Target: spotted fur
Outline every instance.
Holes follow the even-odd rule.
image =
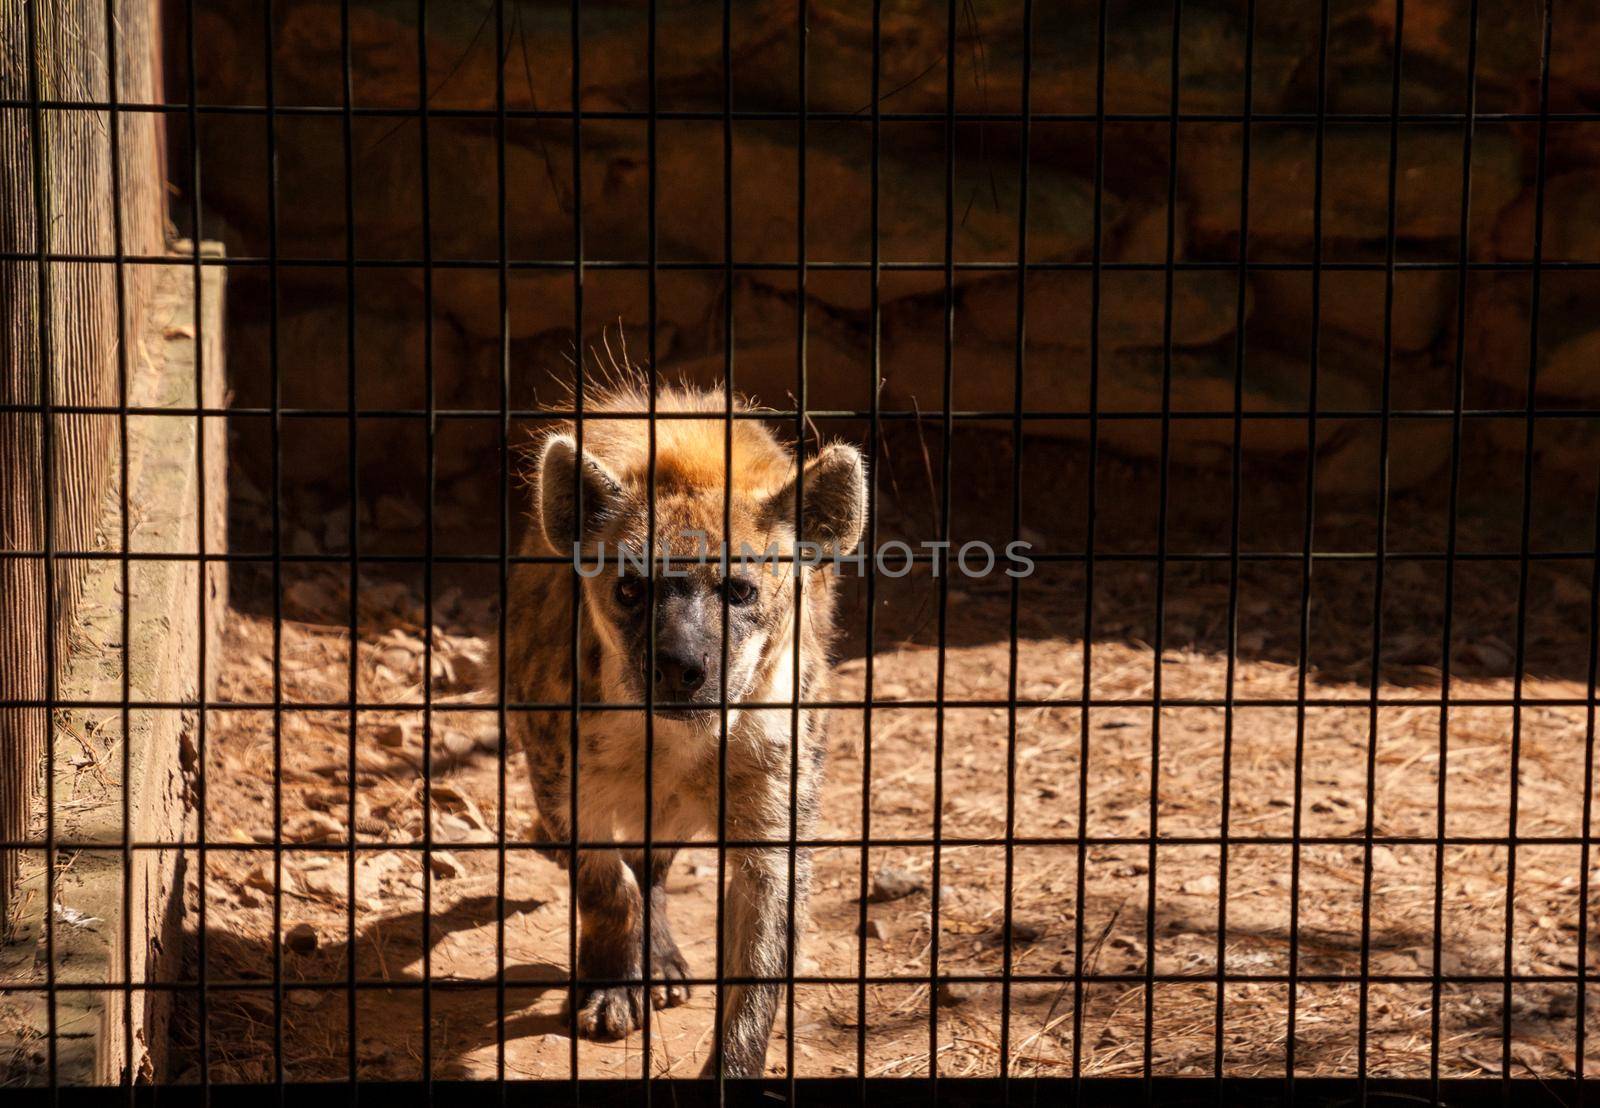
[[[723,395],[675,386],[658,389],[654,427],[655,551],[693,558],[705,540],[710,563],[654,573],[658,666],[665,642],[691,642],[713,677],[680,708],[659,709],[652,719],[652,839],[717,841],[724,765],[726,859],[725,957],[722,1034],[706,1072],[759,1077],[788,963],[791,836],[813,836],[825,743],[823,711],[790,709],[745,707],[826,698],[837,579],[824,568],[804,568],[797,580],[789,564],[729,569],[743,584],[727,582],[718,555],[725,536],[733,559],[745,548],[793,556],[797,540],[816,541],[826,552],[850,550],[861,536],[866,504],[864,464],[854,447],[832,443],[806,464],[798,533],[795,455],[757,418],[725,419]],[[649,527],[651,439],[647,384],[628,379],[587,396],[581,438],[570,424],[544,436],[533,484],[536,519],[522,552],[570,559],[559,564],[517,563],[510,579],[506,671],[510,698],[553,707],[511,713],[511,731],[525,753],[544,834],[553,841],[602,842],[638,842],[645,836],[646,687],[663,679],[646,671],[650,620],[633,581],[626,589],[616,569],[616,543],[643,550]],[[663,885],[674,851],[653,848],[648,869],[639,850],[597,848],[578,851],[579,977],[591,981],[574,999],[581,1034],[620,1038],[642,1022],[645,894],[651,896],[650,1003],[663,1008],[688,999],[688,969],[669,928]],[[811,870],[809,851],[794,849],[795,939],[801,932]],[[578,691],[584,702],[639,705],[626,710],[582,709],[573,723],[573,630],[576,586]],[[570,561],[576,539],[590,566],[602,542],[609,556],[599,576],[580,578]],[[577,749],[576,822],[571,806],[573,747]],[[727,608],[727,670],[721,666],[724,600]],[[725,488],[725,463],[731,451],[733,481]],[[728,699],[725,749],[720,699]],[[581,521],[573,492],[582,484]],[[799,772],[790,797],[791,759]],[[801,591],[797,637],[795,588]]]

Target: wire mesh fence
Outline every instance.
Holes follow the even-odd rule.
[[[661,4],[165,3],[162,101],[116,72],[146,7],[105,0],[94,80],[60,78],[50,53],[69,6],[32,1],[8,22],[5,111],[30,145],[6,154],[26,225],[0,257],[36,306],[0,410],[54,491],[60,429],[88,420],[111,445],[97,532],[63,539],[55,493],[31,494],[0,558],[43,576],[42,686],[0,700],[8,744],[48,714],[35,803],[13,799],[4,851],[18,874],[0,980],[10,1082],[56,1095],[101,1083],[127,1099],[389,1089],[450,1099],[537,1089],[564,1097],[1010,1100],[1488,1098],[1582,1100],[1588,1070],[1590,882],[1600,567],[1600,398],[1588,306],[1600,252],[1587,209],[1599,96],[1580,56],[1600,25],[1585,5],[1080,3]],[[161,253],[127,237],[124,137],[164,129],[179,246]],[[77,142],[109,169],[110,246],[63,235],[51,143]],[[92,302],[117,319],[115,399],[84,398],[53,345],[54,320]],[[73,275],[111,273],[111,304]]]

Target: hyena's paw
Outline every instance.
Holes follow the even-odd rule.
[[[578,1011],[577,1024],[580,1035],[587,1038],[602,1040],[616,1040],[624,1037],[641,1024],[642,988],[620,986],[590,989]]]
[[[689,973],[686,961],[675,945],[663,950],[658,948],[652,952],[651,975],[656,983],[652,984],[652,1004],[657,1010],[682,1005],[690,999],[692,991],[687,981]]]

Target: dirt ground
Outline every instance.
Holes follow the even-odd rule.
[[[1280,1074],[1285,1069],[1291,949],[1299,955],[1294,1062],[1300,1074],[1353,1073],[1363,1003],[1371,1073],[1426,1076],[1429,1066],[1437,847],[1414,840],[1376,846],[1364,881],[1369,752],[1373,752],[1372,828],[1379,839],[1432,839],[1439,833],[1441,562],[1398,559],[1386,570],[1379,709],[1369,710],[1373,562],[1319,562],[1314,580],[1300,803],[1296,808],[1299,559],[1246,563],[1239,578],[1235,698],[1291,702],[1226,710],[1212,703],[1162,708],[1158,772],[1150,706],[1025,706],[1016,711],[1014,848],[994,844],[1007,830],[1008,711],[994,706],[945,709],[942,764],[935,767],[936,712],[893,702],[933,698],[942,660],[947,701],[1005,700],[1008,678],[1009,579],[951,580],[944,650],[939,650],[937,590],[925,576],[881,583],[875,642],[869,778],[863,712],[834,711],[821,836],[859,840],[866,789],[871,837],[931,840],[936,770],[942,785],[941,837],[961,845],[872,847],[865,872],[909,875],[910,895],[869,905],[861,934],[862,851],[854,845],[818,849],[812,915],[799,972],[831,981],[795,989],[792,1026],[781,1013],[768,1072],[829,1075],[884,1075],[926,1074],[930,1064],[930,976],[936,942],[939,975],[999,977],[1010,940],[1009,1047],[1012,1073],[1117,1075],[1143,1072],[1146,1037],[1157,1074],[1212,1072],[1219,953],[1230,978],[1223,1003],[1223,1063],[1229,1074]],[[493,844],[502,814],[511,841],[529,839],[535,817],[519,757],[500,758],[493,704],[477,692],[495,623],[494,566],[436,566],[433,585],[432,753],[435,856],[428,876],[421,853],[424,617],[420,569],[371,565],[358,583],[355,663],[351,665],[348,565],[288,562],[282,569],[281,744],[269,709],[218,709],[208,716],[203,931],[207,978],[246,985],[209,993],[207,1048],[216,1080],[270,1079],[278,1056],[291,1080],[345,1076],[352,1052],[361,1078],[416,1078],[427,1058],[437,1076],[495,1076],[520,1078],[568,1075],[573,1050],[563,1009],[570,945],[566,872],[530,849],[506,854],[502,888]],[[1576,974],[1586,719],[1584,707],[1539,702],[1585,697],[1589,561],[1551,559],[1529,575],[1515,831],[1516,849],[1510,968],[1514,976]],[[1440,950],[1446,976],[1500,978],[1506,971],[1508,847],[1511,816],[1513,710],[1469,703],[1512,694],[1517,567],[1467,559],[1457,572],[1450,712],[1443,847]],[[1090,696],[1150,700],[1156,671],[1155,593],[1166,602],[1159,660],[1162,699],[1218,700],[1227,694],[1227,561],[1173,560],[1161,580],[1150,561],[1096,563]],[[1023,700],[1074,701],[1084,668],[1082,562],[1047,563],[1022,585],[1016,688]],[[1556,1076],[1572,1071],[1576,985],[1517,981],[1509,993],[1514,1071]],[[1001,985],[939,985],[935,1061],[941,1075],[995,1074],[1000,1064]],[[1441,989],[1439,1057],[1446,1076],[1500,1072],[1502,984],[1458,980]],[[272,607],[261,581],[241,589],[221,668],[222,700],[258,704],[274,700]],[[670,913],[693,975],[713,977],[716,850],[681,852],[668,886]],[[651,1072],[694,1075],[711,1047],[712,997],[702,988],[687,1006],[652,1015]],[[1227,549],[1227,475],[1220,488],[1175,498],[1169,551]],[[932,468],[900,446],[882,535],[930,535],[930,510],[913,482]],[[1250,504],[1245,549],[1298,549],[1297,493]],[[865,600],[847,595],[838,693],[865,698]],[[1319,518],[1319,550],[1370,550],[1370,507],[1357,503]],[[639,1074],[642,1036],[576,1046],[583,1075]],[[1535,548],[1581,549],[1594,516],[1540,510]],[[1153,531],[1130,510],[1096,530],[1101,551],[1151,549]],[[1030,533],[1043,550],[1082,549],[1080,510],[1029,512],[1055,522]],[[1438,549],[1425,504],[1410,502],[1391,550]],[[1505,524],[1488,510],[1463,522],[1462,549],[1504,549]],[[1106,464],[1107,495],[1142,504],[1145,475]],[[352,713],[303,707],[349,699],[418,704],[417,711]],[[965,493],[956,502],[989,504],[970,531],[1004,529],[1010,501]],[[200,1024],[192,1001],[180,1014],[180,1047],[192,1075]],[[191,971],[201,947],[201,881],[190,871]],[[858,1023],[861,944],[868,974],[904,980],[865,988],[865,1032]],[[1219,937],[1224,782],[1227,798],[1226,926]],[[1379,978],[1362,994],[1363,904],[1371,907],[1366,967]],[[321,845],[350,835],[352,753],[356,856]],[[281,802],[282,885],[269,850]],[[280,1012],[270,982],[278,958],[288,989]],[[353,953],[355,976],[393,986],[344,990]],[[1012,926],[1006,935],[1003,888],[1012,864]],[[1159,975],[1148,1022],[1143,973]],[[1094,979],[1077,995],[1070,977],[1079,963]],[[1151,905],[1151,816],[1159,820]],[[1078,833],[1089,836],[1080,888]],[[1057,475],[1083,462],[1066,450]],[[504,970],[504,1021],[494,980]],[[1306,844],[1291,844],[1297,811]]]

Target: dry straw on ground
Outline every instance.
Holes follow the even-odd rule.
[[[1468,841],[1438,849],[1424,841],[1362,847],[1372,756],[1371,828],[1378,839],[1436,838],[1441,794],[1437,565],[1398,561],[1387,575],[1381,696],[1418,702],[1369,708],[1372,593],[1334,564],[1317,567],[1299,808],[1295,807],[1300,563],[1247,565],[1240,578],[1236,698],[1289,702],[1270,707],[1168,706],[1161,711],[1158,793],[1149,706],[1078,708],[1083,667],[1081,563],[1047,567],[1023,585],[1016,683],[1019,698],[1070,703],[1016,710],[1014,845],[960,845],[932,846],[872,847],[865,872],[903,881],[910,894],[870,903],[861,935],[862,854],[857,846],[822,847],[800,973],[832,981],[796,988],[793,1029],[779,1025],[768,1069],[782,1071],[790,1043],[799,1075],[856,1073],[861,944],[868,975],[906,978],[865,988],[865,1072],[902,1076],[928,1072],[933,890],[938,889],[938,973],[999,978],[1007,950],[1005,876],[1011,864],[1009,1068],[1030,1074],[1139,1074],[1148,1051],[1157,1074],[1209,1074],[1216,1042],[1218,955],[1231,980],[1221,1006],[1223,1067],[1231,1074],[1277,1075],[1285,1068],[1291,947],[1298,950],[1295,1064],[1301,1074],[1352,1074],[1364,1009],[1370,1073],[1426,1076],[1431,1058],[1436,895],[1440,968],[1447,977],[1501,977],[1508,968],[1516,976],[1571,976],[1577,969],[1586,711],[1539,701],[1583,698],[1588,564],[1559,564],[1530,582],[1518,758],[1516,835],[1570,842],[1518,846],[1512,909],[1506,905],[1511,857],[1505,844]],[[566,872],[534,851],[511,851],[501,873],[494,843],[501,821],[496,712],[476,689],[496,621],[487,589],[435,584],[433,699],[484,706],[432,714],[434,854],[429,873],[411,844],[421,840],[423,610],[418,577],[362,578],[354,671],[357,698],[417,704],[417,711],[359,713],[352,743],[349,714],[296,707],[345,699],[350,689],[347,571],[312,568],[286,579],[282,644],[282,886],[269,852],[239,848],[274,838],[273,713],[215,711],[208,743],[207,977],[261,985],[211,994],[209,1053],[218,1080],[271,1078],[280,1016],[285,1070],[294,1080],[346,1074],[351,1003],[338,984],[349,973],[396,984],[357,993],[354,1055],[361,1078],[416,1077],[426,1049],[437,1075],[494,1076],[501,1059],[509,1077],[558,1077],[569,1073],[571,1042],[563,1013],[569,946]],[[868,779],[863,712],[834,711],[821,836],[859,839],[865,786],[872,838],[931,839],[938,715],[893,702],[932,698],[942,660],[947,701],[1004,701],[1008,691],[1010,580],[951,581],[944,651],[937,648],[936,590],[926,578],[881,587]],[[1513,983],[1507,1016],[1502,984],[1454,981],[1439,991],[1438,1052],[1444,1075],[1499,1073],[1503,1021],[1510,1025],[1513,1074],[1571,1074],[1577,992],[1572,984]],[[1003,706],[944,710],[940,835],[966,844],[1005,836],[1010,717]],[[1455,705],[1448,710],[1444,833],[1492,841],[1511,830],[1513,710]],[[1218,699],[1227,693],[1228,566],[1171,563],[1166,571],[1161,697]],[[1097,701],[1153,697],[1152,563],[1099,566],[1090,692]],[[1460,570],[1451,698],[1502,698],[1512,691],[1516,567],[1499,579]],[[999,1072],[1001,984],[940,986],[936,1062],[941,1075]],[[670,912],[693,974],[713,976],[716,850],[683,851],[668,886]],[[272,699],[272,626],[267,606],[234,618],[222,670],[227,700]],[[693,1075],[710,1049],[711,997],[703,988],[688,1006],[653,1016],[652,1072]],[[577,1046],[582,1074],[638,1074],[641,1036]],[[864,696],[863,600],[849,598],[839,695]],[[504,764],[507,837],[526,841],[535,825],[522,768],[515,755]],[[1361,549],[1361,510],[1327,520],[1335,548]],[[323,845],[352,835],[348,766],[354,749],[357,859]],[[926,531],[913,510],[896,507],[885,533]],[[899,474],[897,505],[913,502],[921,457]],[[1149,908],[1151,815],[1158,820],[1153,916]],[[270,981],[279,956],[289,988],[279,1013]],[[426,1029],[420,980],[438,980]],[[1069,978],[1079,965],[1098,980],[1078,992]],[[1144,972],[1160,976],[1146,1020]],[[289,945],[274,938],[274,888]],[[1227,870],[1219,849],[1226,779]],[[1046,532],[1040,543],[1070,550],[1073,539]],[[493,978],[505,971],[504,1022]],[[1077,845],[1087,834],[1081,895]],[[1289,900],[1298,859],[1298,913]]]

